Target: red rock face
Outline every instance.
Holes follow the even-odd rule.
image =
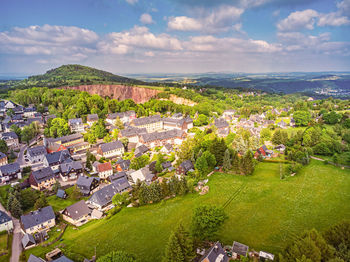
[[[103,97],[107,96],[111,98],[119,100],[132,99],[136,103],[142,103],[146,102],[157,95],[160,91],[152,89],[133,86],[119,85],[79,85],[81,86],[67,87],[61,87],[67,89],[73,89],[87,92],[91,94],[97,94]]]

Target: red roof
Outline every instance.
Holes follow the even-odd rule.
[[[97,168],[98,172],[102,172],[110,170],[112,170],[112,166],[110,162],[105,162],[107,163],[102,163],[97,166]]]

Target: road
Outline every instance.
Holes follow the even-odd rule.
[[[10,216],[12,217],[13,222],[14,226],[13,239],[12,246],[12,250],[10,262],[19,262],[20,255],[22,251],[21,238],[22,240],[22,234],[19,220],[11,216],[11,214],[0,204],[0,210],[5,212]]]

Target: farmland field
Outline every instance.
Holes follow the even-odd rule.
[[[122,249],[135,254],[144,261],[160,261],[166,243],[172,229],[181,221],[187,228],[190,222],[193,208],[200,204],[210,204],[224,206],[228,217],[218,234],[218,239],[225,244],[231,244],[234,240],[244,243],[257,250],[262,250],[274,253],[278,253],[286,244],[304,231],[313,228],[322,230],[346,218],[350,218],[350,172],[312,160],[310,165],[304,168],[297,176],[279,180],[279,163],[259,163],[253,175],[248,177],[217,173],[210,177],[209,185],[210,189],[208,194],[200,197],[197,193],[187,195],[156,204],[135,208],[125,208],[109,220],[93,221],[78,229],[68,227],[59,244],[69,258],[75,258],[81,256],[90,257],[94,254],[96,246],[97,255],[102,255],[112,250]],[[58,245],[57,243],[47,248],[39,247],[26,251],[27,257],[31,253],[42,256]]]

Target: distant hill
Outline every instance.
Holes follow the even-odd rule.
[[[143,81],[112,74],[112,73],[90,67],[74,64],[68,65],[63,65],[57,68],[49,70],[43,75],[30,76],[28,79],[21,81],[21,84],[25,85],[34,86],[32,85],[41,86],[49,86],[53,87],[66,86],[70,86],[84,84],[109,84],[113,83],[126,84],[138,84],[140,85],[145,84]]]

